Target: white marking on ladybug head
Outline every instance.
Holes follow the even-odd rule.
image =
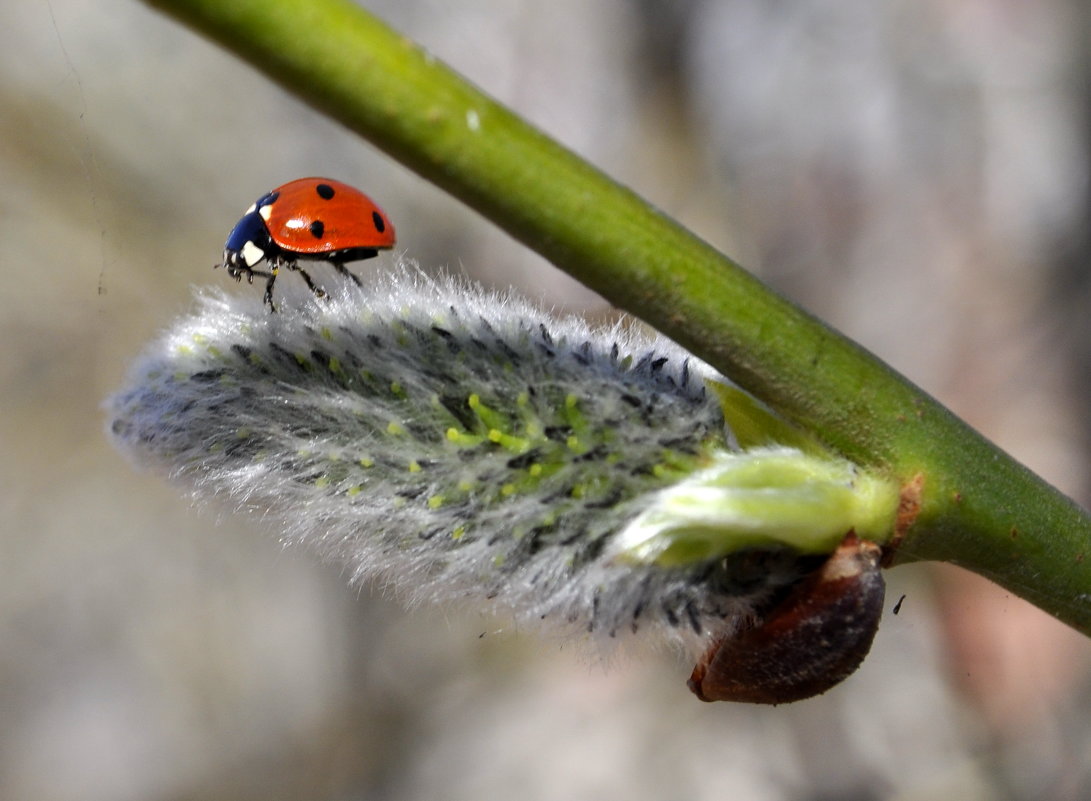
[[[268,222],[272,213],[272,204],[266,204],[261,207],[258,212],[262,219],[266,222]]]
[[[247,267],[252,267],[266,257],[265,252],[251,241],[245,242],[240,250],[240,253]]]
[[[244,216],[253,213],[257,207],[257,202],[251,204],[244,213]]]

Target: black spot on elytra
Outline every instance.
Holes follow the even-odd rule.
[[[314,188],[319,197],[325,200],[329,200],[333,198],[335,194],[334,188],[328,184],[324,183],[320,183]]]
[[[310,232],[314,238],[319,239],[323,237],[324,233],[324,223],[320,220],[316,220],[310,223],[309,228]]]
[[[381,215],[376,211],[372,211],[372,218],[375,229],[380,233],[383,233],[385,230],[385,223]]]

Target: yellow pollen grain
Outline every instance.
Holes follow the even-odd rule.
[[[416,460],[411,460],[408,466],[409,472],[414,473],[420,472],[422,468]]]

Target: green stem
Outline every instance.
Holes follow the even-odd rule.
[[[934,559],[956,563],[987,576],[1091,635],[1091,521],[1076,505],[1008,457],[876,358],[763,286],[738,265],[481,93],[417,46],[347,0],[145,0],[224,45],[303,98],[461,200],[613,302],[657,327],[850,459],[888,472],[902,481],[923,476],[921,512],[899,548],[899,560]]]

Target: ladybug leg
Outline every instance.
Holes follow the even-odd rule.
[[[252,268],[231,263],[226,263],[223,265],[214,265],[214,268],[223,266],[230,277],[241,283],[244,276],[249,284],[253,284],[255,276],[270,278],[271,273],[265,271],[252,269]]]
[[[252,284],[254,280],[254,276],[258,276],[266,278],[266,285],[263,297],[263,301],[270,311],[275,313],[276,309],[272,301],[272,293],[277,274],[276,268],[268,272],[257,270],[248,270],[247,275],[248,283]],[[241,275],[236,278],[241,281]]]
[[[318,298],[323,299],[327,297],[326,291],[315,284],[308,272],[298,265],[298,263],[293,261],[282,261],[280,265],[299,273],[312,293]]]
[[[229,276],[239,282],[241,282],[243,275],[250,275],[250,281],[252,284],[252,271],[248,268],[242,267],[227,261],[224,265],[214,265],[214,269],[223,266]]]
[[[272,300],[272,292],[276,277],[276,273],[271,273],[267,281],[263,297],[263,301],[266,306],[268,306],[270,312],[276,312],[276,308]]]
[[[361,286],[362,284],[360,279],[353,273],[345,267],[343,262],[337,261],[332,261],[330,262],[339,273],[349,278],[354,282],[356,286]]]
[[[248,269],[249,270],[239,271],[239,274],[235,275],[236,280],[241,282],[244,271],[248,282],[248,283],[252,284],[255,276],[267,278],[272,278],[273,274],[265,271]]]

